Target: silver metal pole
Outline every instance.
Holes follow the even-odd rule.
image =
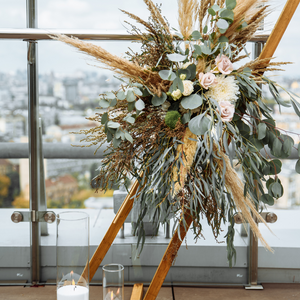
[[[40,232],[40,227],[36,217],[39,210],[39,193],[40,195],[39,164],[40,160],[39,155],[39,121],[38,116],[39,112],[38,101],[38,79],[37,56],[37,43],[33,40],[27,40],[28,53],[27,57],[28,99],[28,104],[29,116],[28,121],[29,141],[30,187],[30,207],[32,223],[31,224],[31,283],[34,285],[39,284],[40,278],[40,254],[39,250]],[[27,28],[37,28],[37,5],[36,0],[27,0],[26,6],[27,10],[26,12],[27,16]]]

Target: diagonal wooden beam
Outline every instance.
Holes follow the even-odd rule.
[[[287,1],[281,13],[279,18],[276,23],[274,28],[271,33],[259,57],[261,59],[267,58],[271,58],[274,54],[277,48],[278,44],[279,44],[284,33],[289,24],[289,23],[293,16],[299,4],[300,0],[287,0]]]
[[[89,280],[91,281],[96,272],[110,247],[118,233],[131,210],[133,205],[135,195],[137,194],[139,186],[138,180],[136,180],[131,189],[129,193],[123,202],[116,215],[114,219],[106,233],[101,242],[94,253],[89,263]],[[86,279],[88,278],[88,267],[86,266],[81,276]]]
[[[183,241],[192,222],[192,218],[190,214],[185,213],[184,217],[185,221],[185,225],[181,220],[169,244],[159,265],[150,285],[143,300],[155,300],[168,273],[170,268],[171,267],[179,249]],[[178,230],[180,231],[180,237],[179,239]]]

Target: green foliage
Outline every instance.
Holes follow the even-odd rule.
[[[165,121],[166,125],[172,129],[174,129],[179,119],[180,121],[181,115],[178,111],[168,111],[165,117]]]

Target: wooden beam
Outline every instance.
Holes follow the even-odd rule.
[[[137,283],[139,284],[134,284],[130,300],[142,300],[143,294],[143,284],[141,283]]]
[[[264,47],[259,57],[260,59],[269,58],[273,57],[273,56],[282,37],[299,4],[300,0],[287,0],[287,1],[281,14]]]
[[[90,276],[89,279],[91,281],[96,272],[119,231],[131,210],[133,205],[134,200],[134,196],[137,194],[139,185],[138,181],[136,180],[131,189],[129,193],[123,202],[116,215],[113,221],[102,240],[99,246],[98,246],[89,263]],[[88,279],[87,274],[88,267],[86,266],[81,276]]]
[[[167,275],[169,270],[172,265],[174,260],[181,245],[192,222],[192,218],[187,212],[184,216],[186,224],[184,225],[182,221],[181,221],[176,230],[166,250],[158,268],[146,293],[144,300],[155,300]],[[180,238],[179,240],[178,230],[180,230]]]

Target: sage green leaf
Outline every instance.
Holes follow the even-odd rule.
[[[126,96],[124,92],[124,90],[123,92],[122,90],[117,93],[117,98],[120,100],[125,100]]]
[[[280,160],[276,159],[272,160],[269,163],[270,170],[270,174],[268,175],[276,175],[280,173],[281,171],[282,164]]]
[[[117,139],[116,136],[114,136],[113,141],[113,146],[116,148],[118,148],[122,140],[121,139]]]
[[[236,0],[226,0],[225,4],[226,2],[226,8],[232,10],[235,8],[237,3]]]
[[[107,131],[107,142],[111,142],[111,141],[113,138],[113,136],[111,132],[109,131]]]
[[[273,152],[274,156],[279,157],[281,156],[282,150],[282,145],[281,141],[277,138],[275,138],[272,144],[272,154]]]
[[[293,145],[294,147],[294,142],[292,138],[288,137],[289,138],[285,138],[283,145],[283,152],[288,156],[290,156],[292,151]]]
[[[128,111],[131,112],[135,107],[135,102],[129,102],[128,105]]]
[[[298,155],[300,158],[300,142],[298,145]]]
[[[250,145],[249,145],[253,152],[254,151],[259,151],[264,147],[263,143],[252,135],[248,139],[250,143]]]
[[[193,94],[186,97],[183,97],[183,98],[180,103],[184,109],[194,109],[202,105],[203,101],[201,96],[197,94]]]
[[[259,123],[258,128],[258,140],[262,140],[266,135],[267,125],[264,123]]]
[[[133,124],[135,122],[135,118],[132,117],[132,116],[128,116],[124,118],[125,121],[131,124]]]
[[[219,5],[215,4],[214,5],[210,7],[216,12],[220,10],[220,9]]]
[[[135,101],[136,97],[134,94],[135,93],[131,90],[128,90],[127,93],[126,98],[128,102],[132,102]]]
[[[110,104],[107,100],[103,99],[100,99],[99,105],[103,108],[107,108],[111,105]]]
[[[209,129],[210,121],[205,115],[205,113],[202,114],[197,116],[191,119],[188,125],[190,131],[196,135],[203,135]]]
[[[101,118],[101,124],[105,124],[108,120],[108,113],[104,113]]]
[[[212,51],[211,52],[211,48],[207,45],[205,44],[200,46],[201,48],[201,50],[204,54],[209,55],[210,55]]]
[[[125,137],[125,136],[124,132],[118,128],[115,134],[116,139],[120,139],[120,137],[123,141]]]
[[[260,197],[260,201],[262,201],[262,202],[271,206],[274,205],[274,201],[273,197],[272,197],[268,194],[264,194]]]
[[[211,8],[209,8],[208,11],[209,14],[213,16],[217,15],[216,14],[216,12]]]
[[[114,107],[117,103],[117,99],[115,98],[113,99],[111,99],[110,103],[110,107]]]
[[[158,73],[161,78],[161,79],[166,80],[172,81],[176,78],[176,74],[173,72],[171,71],[170,73],[170,70],[160,70],[162,71],[158,71],[160,72]]]
[[[133,91],[136,95],[141,96],[143,95],[143,93],[139,88],[135,87],[133,87]]]
[[[115,94],[111,92],[106,92],[105,94],[107,99],[114,99],[115,98]]]
[[[269,189],[269,186],[276,181],[272,178],[269,178],[266,183],[266,188]]]
[[[189,112],[187,113],[185,113],[182,118],[181,120],[183,124],[185,124],[189,122],[191,117],[191,113]]]
[[[206,25],[203,30],[203,33],[206,34],[208,30],[208,26]]]
[[[271,189],[271,190],[274,197],[277,198],[281,197],[283,194],[283,190],[282,186],[279,182],[275,182],[273,183],[268,187]]]
[[[171,54],[167,54],[167,57],[170,61],[175,62],[180,62],[184,61],[187,57],[187,55],[182,55],[177,53],[173,53]]]
[[[296,172],[300,174],[300,159],[299,159],[296,164],[295,168]]]
[[[107,126],[110,128],[119,128],[120,126],[120,124],[116,122],[110,121],[108,121]]]
[[[191,35],[193,39],[198,40],[201,38],[201,33],[199,31],[195,30],[196,31],[193,31]]]
[[[130,135],[128,131],[125,131],[125,139],[129,141],[131,143],[133,143],[133,139],[131,135]]]
[[[232,10],[226,9],[224,10],[222,10],[220,14],[220,17],[226,20],[234,21],[233,20],[234,18],[234,14]]]
[[[135,106],[137,110],[141,111],[145,108],[145,104],[143,100],[139,99],[140,100],[136,101]]]
[[[156,96],[158,95],[153,96],[152,101],[151,101],[154,106],[159,106],[163,104],[166,100],[167,99],[167,95],[163,92],[161,96],[161,97]]]
[[[224,36],[220,36],[219,41],[219,43],[229,43],[229,41],[227,37],[223,35]]]
[[[179,69],[178,71],[178,75],[176,76],[180,77],[180,75],[184,74],[186,76],[185,80],[191,79],[190,78],[191,74],[189,70],[190,69]]]
[[[194,64],[192,64],[188,66],[187,69],[188,71],[189,69],[190,75],[190,80],[193,80],[196,76],[196,65]]]
[[[227,21],[223,19],[219,19],[216,24],[219,29],[226,30],[228,29],[229,25]]]
[[[202,56],[202,51],[200,46],[198,45],[194,45],[194,47],[196,54],[200,56],[201,54]]]

